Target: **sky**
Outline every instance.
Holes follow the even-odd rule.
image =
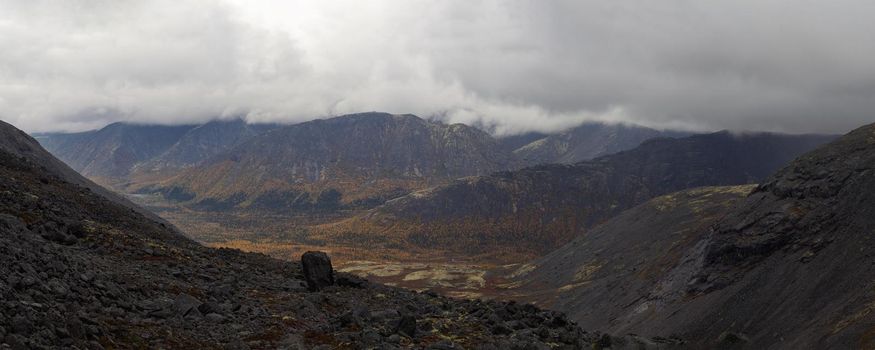
[[[270,1],[262,0],[136,0],[0,0],[0,118],[30,132],[88,130],[116,121],[173,124],[242,117],[251,122],[296,122],[363,111],[404,113],[490,127],[497,134],[560,130],[587,120],[632,123],[659,128],[839,133],[875,121],[875,0],[660,0],[475,1],[467,0]]]

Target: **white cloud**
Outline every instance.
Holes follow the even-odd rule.
[[[164,123],[182,123],[243,114],[253,121],[300,121],[322,116],[373,110],[429,116],[439,113],[452,121],[492,125],[501,133],[564,128],[583,120],[625,121],[660,127],[840,132],[873,120],[875,105],[875,44],[869,37],[875,4],[869,1],[757,0],[710,2],[685,0],[555,1],[420,1],[416,0],[332,1],[160,1],[0,1],[0,117],[30,131],[91,129],[116,120]]]

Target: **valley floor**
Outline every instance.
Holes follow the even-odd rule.
[[[192,238],[210,247],[239,249],[243,251],[262,253],[282,260],[297,260],[305,251],[317,250],[327,252],[340,271],[355,274],[376,282],[418,291],[432,291],[448,296],[462,298],[513,299],[517,294],[505,277],[505,271],[514,271],[524,261],[530,260],[530,256],[466,256],[431,250],[419,250],[414,252],[404,247],[393,248],[382,245],[367,247],[358,244],[333,241],[329,242],[308,236],[308,227],[342,220],[358,212],[329,215],[300,215],[260,214],[196,211],[165,202],[159,196],[137,195],[127,195],[136,203],[147,207],[178,227]]]

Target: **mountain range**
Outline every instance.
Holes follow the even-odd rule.
[[[420,191],[392,200],[381,206],[343,222],[324,225],[317,229],[318,237],[363,237],[396,245],[401,244],[412,248],[443,249],[471,254],[501,255],[514,257],[540,255],[555,249],[591,228],[624,211],[653,197],[693,187],[758,183],[792,159],[830,140],[832,136],[811,135],[747,134],[738,135],[727,132],[719,132],[676,139],[663,138],[646,141],[635,149],[571,165],[556,164],[538,166],[484,176],[463,178],[449,184]]]
[[[163,126],[116,123],[99,130],[70,134],[42,134],[36,136],[45,147],[76,170],[93,180],[121,191],[135,193],[161,193],[169,199],[203,210],[220,210],[253,208],[258,210],[331,211],[372,207],[413,191],[447,183],[456,178],[517,169],[531,164],[574,162],[633,148],[649,138],[682,136],[681,132],[659,131],[638,126],[588,123],[554,134],[531,133],[499,137],[494,137],[478,129],[461,124],[445,124],[412,116],[372,112],[344,116],[292,125],[248,124],[239,119],[210,122],[202,125]]]

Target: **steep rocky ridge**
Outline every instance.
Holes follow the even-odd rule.
[[[691,341],[692,348],[867,349],[875,347],[875,267],[872,263],[875,240],[875,125],[866,125],[831,143],[802,156],[775,173],[716,220],[710,228],[671,220],[642,212],[651,203],[624,214],[521,271],[517,281],[534,293],[532,297],[568,311],[582,324],[619,333],[674,334]],[[564,289],[551,281],[565,271],[575,270],[582,278]],[[689,232],[679,240],[676,232]],[[685,203],[695,203],[695,197],[685,199]],[[551,300],[554,292],[563,295]]]
[[[431,249],[444,249],[471,254],[486,254],[522,257],[548,253],[594,226],[636,205],[656,196],[692,187],[757,183],[795,157],[829,140],[831,136],[794,136],[770,134],[735,135],[725,132],[675,139],[666,138],[651,140],[632,150],[572,165],[543,165],[510,172],[500,172],[487,176],[464,178],[447,185],[418,192],[393,200],[370,212],[337,224],[320,226],[321,234],[327,237],[348,236],[377,237],[394,244]]]
[[[636,302],[673,268],[679,264],[682,256],[707,234],[709,229],[755,189],[756,185],[695,188],[657,197],[628,210],[545,256],[511,271],[510,290],[514,298],[535,302],[539,305],[568,312],[570,316],[586,327],[598,327],[610,329],[618,318],[626,313],[628,305]]]
[[[156,215],[139,207],[123,197],[98,185],[81,175],[64,163],[60,161],[42,147],[39,142],[29,135],[7,123],[0,121],[0,150],[12,156],[38,165],[43,168],[43,172],[53,174],[65,181],[85,188],[115,203],[132,209],[139,213],[159,222],[167,223]]]

